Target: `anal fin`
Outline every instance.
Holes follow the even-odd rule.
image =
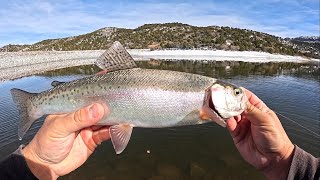
[[[123,151],[126,147],[130,139],[132,132],[133,126],[132,126],[128,124],[117,124],[119,125],[114,125],[110,127],[109,131],[112,143],[114,148],[116,152],[116,154],[119,154],[123,152]]]

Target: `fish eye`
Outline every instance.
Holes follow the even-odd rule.
[[[236,96],[241,94],[241,89],[237,88],[235,90],[234,88],[234,93]]]

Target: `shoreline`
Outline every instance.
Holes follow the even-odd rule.
[[[105,50],[87,50],[85,51],[41,51],[19,52],[0,52],[0,81],[14,79],[47,71],[69,67],[93,64],[96,58],[100,56]],[[296,56],[279,55],[262,52],[244,51],[234,51],[212,50],[156,50],[152,51],[145,49],[128,49],[128,51],[135,60],[148,60],[153,59],[170,60],[174,61],[179,60],[202,61],[239,61],[260,63],[275,62],[292,62],[297,63],[320,62],[320,59],[313,59]]]
[[[316,59],[298,56],[293,56],[276,54],[272,54],[264,52],[248,51],[235,51],[213,50],[156,50],[152,51],[147,49],[129,49],[128,51],[134,58],[138,58],[146,60],[150,59],[162,59],[167,60],[165,59],[178,60],[192,60],[223,61],[232,61],[255,62],[261,63],[274,62],[292,62],[301,63],[311,61],[320,61],[320,59]]]

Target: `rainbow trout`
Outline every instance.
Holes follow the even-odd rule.
[[[243,112],[246,107],[245,103],[248,99],[242,89],[235,86],[216,79],[194,74],[166,70],[144,69],[137,68],[133,59],[125,49],[119,42],[116,42],[96,60],[96,64],[107,73],[102,74],[98,74],[69,82],[53,82],[54,87],[46,91],[39,93],[31,93],[16,89],[11,90],[12,96],[20,112],[20,122],[18,128],[18,134],[21,139],[35,120],[47,114],[54,114],[69,113],[96,102],[102,102],[107,105],[109,111],[109,115],[98,122],[98,125],[110,125],[110,135],[113,146],[117,154],[120,154],[126,147],[130,139],[133,127],[156,128],[201,124],[206,122],[213,121],[224,127],[226,126],[225,120],[231,117],[238,115]]]

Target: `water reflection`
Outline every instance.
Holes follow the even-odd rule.
[[[205,62],[197,61],[183,61],[185,60],[175,61],[152,60],[150,61],[143,61],[137,62],[139,67],[161,69],[176,70],[184,72],[196,73],[206,75],[210,75],[213,77],[231,77],[241,75],[265,75],[269,76],[278,75],[310,75],[312,76],[320,74],[320,71],[318,66],[312,63],[301,64],[284,62],[280,63],[271,62],[267,63],[255,63],[231,61],[222,61],[224,62],[216,61],[203,61]]]
[[[291,75],[299,77],[303,77],[306,76],[312,78],[318,78],[320,74],[320,67],[313,63],[308,63],[302,64],[286,62],[274,63],[276,62],[262,63],[253,63],[238,61],[222,61],[224,62],[216,61],[198,61],[180,60],[176,61],[160,60],[151,60],[149,61],[135,61],[140,68],[173,70],[177,71],[193,73],[214,77],[230,78],[234,76],[243,75],[241,76],[254,75],[263,75],[267,76],[284,75]],[[85,66],[80,66],[61,69],[45,72],[40,75],[53,77],[54,76],[81,74],[91,75],[101,71],[97,66],[91,65]]]
[[[116,155],[110,141],[102,144],[82,167],[60,179],[193,179],[265,179],[260,173],[243,161],[233,144],[229,134],[224,128],[212,123],[202,125],[171,128],[151,129],[135,128],[128,146],[121,155]],[[267,103],[269,107],[278,111],[313,131],[318,131],[320,126],[319,113],[320,104],[319,100],[319,70],[316,66],[308,64],[280,63],[260,63],[231,62],[165,61],[153,60],[151,61],[137,61],[138,66],[144,68],[164,69],[194,73],[217,78],[246,87],[253,91]],[[68,81],[97,73],[100,69],[92,65],[68,68],[52,71],[37,75],[0,83],[1,100],[0,105],[0,156],[4,156],[16,149],[22,143],[27,143],[37,131],[41,125],[43,119],[36,122],[32,127],[23,141],[18,141],[17,134],[17,122],[18,116],[16,108],[13,104],[10,93],[10,88],[19,88],[33,92],[39,92],[50,88],[52,80]],[[286,131],[293,142],[314,155],[320,156],[320,139],[315,137],[304,129],[280,117]]]
[[[81,66],[78,66],[66,68],[49,71],[39,74],[42,76],[53,77],[58,76],[75,75],[91,75],[96,73],[100,71],[101,71],[101,69],[94,65],[85,65]]]

